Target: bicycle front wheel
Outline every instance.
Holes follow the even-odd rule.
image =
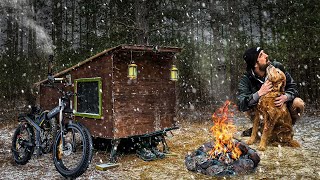
[[[88,167],[91,159],[92,150],[88,136],[84,130],[83,130],[81,125],[77,123],[70,123],[66,125],[66,129],[63,132],[63,136],[61,136],[61,131],[57,134],[53,148],[53,158],[55,166],[58,172],[63,176],[67,178],[74,178],[78,177],[84,173]]]

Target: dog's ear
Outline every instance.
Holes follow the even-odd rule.
[[[279,80],[281,81],[279,89],[282,93],[283,92],[285,91],[286,81],[286,77],[284,72],[279,69],[278,70]]]
[[[281,88],[281,92],[284,92],[285,90],[286,82],[286,78],[282,80],[281,85],[282,83]]]

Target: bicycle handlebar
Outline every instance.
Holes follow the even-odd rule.
[[[60,88],[54,84],[56,81],[61,82],[67,79],[65,78],[55,78],[51,75],[48,75],[48,79],[49,83],[47,86],[48,87],[50,87],[58,89],[58,90],[63,96],[64,97],[70,97],[74,95],[75,95],[77,94],[70,91],[65,91]]]

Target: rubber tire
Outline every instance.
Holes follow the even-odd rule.
[[[24,152],[27,154],[21,159],[19,158],[19,154],[16,149],[16,145],[18,133],[19,135],[21,131],[22,126],[26,126],[24,125],[28,126],[25,128],[28,132],[29,137],[29,141],[28,142],[33,144],[34,145],[35,143],[34,133],[34,129],[28,124],[20,124],[16,129],[13,136],[12,141],[12,147],[11,149],[14,161],[18,164],[20,165],[24,165],[30,160],[32,155],[34,151],[34,146],[33,146],[30,147],[25,149],[29,151]]]
[[[83,140],[84,140],[83,145],[85,147],[83,150],[83,156],[81,161],[77,166],[77,167],[71,170],[67,169],[60,160],[58,160],[57,154],[58,152],[58,148],[61,137],[61,135],[60,130],[57,134],[53,147],[53,156],[54,164],[57,170],[60,174],[66,178],[76,178],[80,176],[85,172],[89,165],[90,161],[90,153],[92,153],[92,149],[90,147],[90,141],[88,137],[88,135],[80,124],[76,122],[74,122],[66,124],[66,132],[71,131],[69,130],[75,129],[79,132]]]
[[[93,146],[93,142],[92,137],[88,129],[83,125],[79,122],[78,123],[83,129],[85,133],[86,134],[89,141],[89,148],[90,146],[89,155],[89,164],[90,164],[93,157],[93,148],[94,150]]]

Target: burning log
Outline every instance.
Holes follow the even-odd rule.
[[[188,170],[197,172],[211,176],[227,176],[241,174],[245,174],[253,172],[256,167],[260,161],[260,158],[256,151],[252,149],[247,145],[243,142],[235,140],[235,144],[240,148],[241,154],[238,159],[232,159],[232,161],[225,161],[225,157],[221,154],[213,158],[211,157],[209,153],[214,146],[214,142],[209,142],[204,144],[195,151],[185,157],[185,164]]]
[[[243,142],[233,139],[233,134],[237,131],[235,125],[233,125],[231,118],[234,114],[229,113],[228,106],[230,105],[230,101],[226,101],[223,107],[218,109],[218,111],[214,113],[212,117],[214,124],[211,130],[215,141],[206,143],[200,147],[195,151],[185,157],[185,164],[188,170],[202,173],[211,176],[227,176],[239,174],[246,174],[252,172],[257,166],[260,161],[260,158],[254,149],[252,149],[247,145]]]
[[[208,147],[206,146],[213,146],[213,143],[206,143],[191,154],[187,155],[185,159],[185,164],[188,170],[202,173],[211,176],[221,176],[241,174],[246,174],[252,172],[257,166],[260,161],[260,158],[256,152],[256,151],[252,149],[242,142],[237,142],[238,146],[242,146],[241,150],[242,154],[237,160],[225,161],[225,156],[221,155],[219,157],[211,158],[208,152],[204,152]]]

